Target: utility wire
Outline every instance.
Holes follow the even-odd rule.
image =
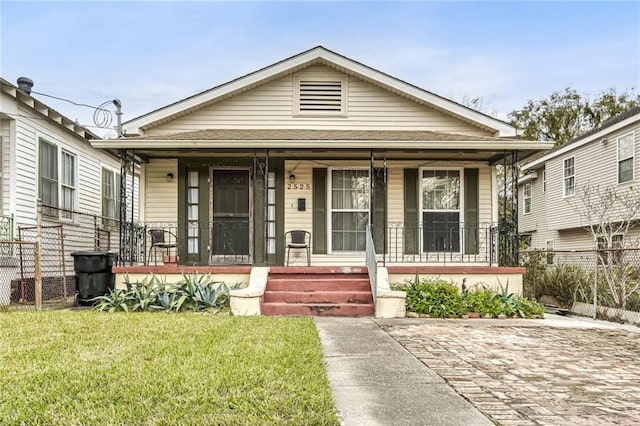
[[[96,110],[99,110],[112,112],[113,111],[105,110],[105,108],[101,106],[97,107],[90,105],[73,101],[72,100],[43,93],[34,91],[31,91],[31,93],[63,101],[70,103],[74,105],[88,108]]]

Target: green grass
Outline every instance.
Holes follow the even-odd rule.
[[[54,312],[0,312],[0,422],[10,424],[127,424],[252,425],[256,424],[337,425],[338,421],[324,365],[317,330],[310,318],[248,317],[227,317],[198,314],[111,314],[83,311],[58,311]]]

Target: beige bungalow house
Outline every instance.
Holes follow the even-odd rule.
[[[278,274],[295,273],[319,279],[319,275],[337,271],[369,274],[374,297],[379,297],[388,284],[419,273],[490,282],[499,277],[517,276],[510,282],[517,288],[522,270],[498,267],[498,183],[495,165],[517,161],[551,146],[544,142],[519,140],[515,127],[427,91],[319,46],[244,76],[123,123],[126,135],[116,140],[94,141],[93,146],[119,152],[125,173],[130,160],[141,163],[140,224],[147,231],[145,240],[124,239],[144,251],[147,265],[124,264],[117,273],[169,272],[194,270],[236,275],[250,283],[248,292],[263,301],[260,311],[266,313],[264,286]],[[168,247],[148,234],[152,230],[163,230]],[[179,257],[178,264],[162,264],[162,253]],[[301,275],[289,276],[300,282]]]

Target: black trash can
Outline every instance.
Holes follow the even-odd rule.
[[[112,268],[116,255],[110,252],[85,251],[71,253],[74,259],[76,293],[75,300],[75,304],[92,304],[95,297],[104,295],[114,288],[115,284],[115,277],[112,272]]]

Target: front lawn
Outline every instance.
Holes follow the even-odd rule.
[[[338,424],[316,329],[311,318],[245,317],[226,317],[197,314],[109,314],[85,311],[21,312],[0,313],[0,420],[10,424],[183,424],[223,425],[260,424]]]

